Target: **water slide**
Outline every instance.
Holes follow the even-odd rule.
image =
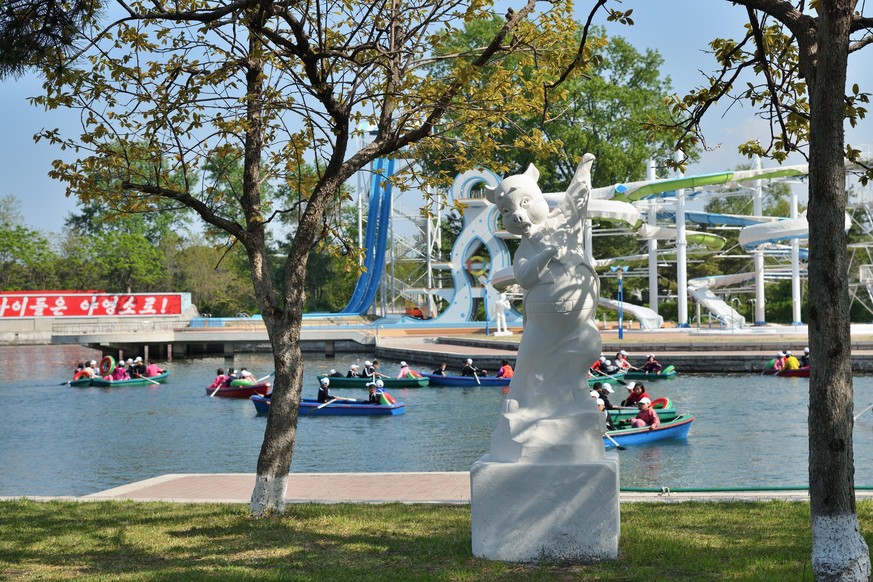
[[[732,286],[755,278],[755,273],[739,273],[732,275],[725,275],[699,278],[688,281],[688,289],[690,294],[696,302],[716,316],[726,327],[741,328],[745,325],[745,318],[719,297],[711,291],[712,288]]]
[[[381,158],[373,161],[368,216],[364,240],[365,254],[363,265],[364,271],[357,281],[351,297],[345,308],[338,313],[307,313],[303,315],[304,319],[314,319],[341,316],[358,316],[366,314],[375,299],[382,273],[385,267],[387,242],[390,229],[390,222],[392,199],[392,184],[387,180],[394,172],[394,161]]]
[[[392,198],[392,186],[388,178],[393,175],[395,161],[381,158],[374,162],[370,191],[369,211],[364,244],[365,249],[364,270],[357,282],[348,304],[340,313],[344,315],[362,315],[366,313],[374,301],[385,266],[387,241],[390,228],[390,222]]]

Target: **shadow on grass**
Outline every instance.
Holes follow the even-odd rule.
[[[259,520],[250,519],[245,505],[221,505],[115,502],[86,503],[13,501],[0,503],[0,529],[6,534],[0,538],[0,578],[29,579],[162,580],[230,579],[331,581],[506,580],[769,580],[811,580],[810,555],[809,504],[786,502],[748,503],[644,503],[623,505],[620,556],[616,562],[588,565],[560,564],[520,565],[491,562],[471,557],[470,506],[406,505],[290,505],[285,515]],[[873,543],[873,502],[858,503],[859,518],[869,546]]]

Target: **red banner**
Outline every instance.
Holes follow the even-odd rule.
[[[182,294],[163,293],[153,294],[123,294],[64,292],[28,292],[14,293],[6,292],[0,295],[0,318],[65,317],[113,317],[136,316],[177,316],[182,314]]]

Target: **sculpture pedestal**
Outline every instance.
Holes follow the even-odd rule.
[[[617,559],[620,528],[619,495],[619,461],[616,453],[606,453],[602,460],[575,464],[511,463],[491,461],[488,453],[471,467],[472,550],[475,557],[511,562],[537,562],[545,559],[566,562],[587,563]]]
[[[499,331],[492,334],[495,336],[509,336],[513,335],[513,332],[509,331]]]

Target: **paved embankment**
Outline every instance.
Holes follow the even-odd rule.
[[[609,358],[622,348],[629,352],[631,362],[641,366],[647,353],[654,353],[663,365],[673,364],[680,372],[695,373],[760,373],[778,351],[789,350],[799,357],[807,345],[806,329],[785,327],[766,333],[719,332],[715,333],[682,331],[628,332],[622,340],[618,340],[616,332],[603,332],[603,353]],[[414,337],[381,337],[377,340],[376,357],[393,360],[405,360],[424,368],[446,362],[449,369],[460,368],[467,357],[472,358],[478,368],[497,371],[503,358],[514,363],[521,335],[500,337],[479,335],[462,336]],[[853,333],[852,350],[852,364],[854,372],[873,373],[873,335]]]
[[[469,472],[439,472],[429,473],[415,472],[408,473],[293,473],[289,476],[286,498],[286,503],[421,503],[466,504],[470,502]],[[248,503],[255,481],[255,474],[169,474],[77,498],[67,497],[62,499],[86,501],[119,500],[183,502],[198,503]],[[732,490],[664,491],[654,492],[624,491],[620,493],[620,502],[741,501],[761,501],[775,499],[809,501],[808,491],[803,490]],[[873,490],[860,490],[855,493],[859,500],[873,498]],[[37,500],[59,499],[34,497]]]

